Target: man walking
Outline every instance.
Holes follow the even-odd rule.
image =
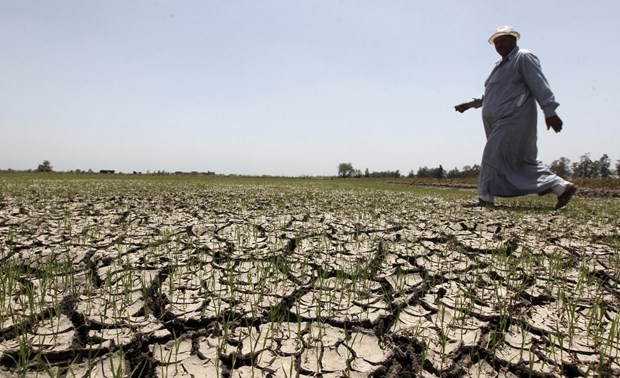
[[[520,34],[510,26],[501,26],[489,39],[489,43],[494,45],[497,52],[502,58],[495,66],[485,83],[485,91],[483,96],[455,106],[455,110],[462,113],[471,108],[482,108],[482,117],[487,140],[484,150],[478,184],[478,201],[471,204],[475,206],[493,206],[495,196],[517,196],[535,193],[541,195],[555,193],[558,197],[555,209],[565,207],[577,190],[576,186],[556,175],[544,164],[537,159],[537,113],[536,102],[542,108],[545,118],[547,129],[552,129],[557,133],[561,131],[563,123],[556,113],[557,102],[542,71],[538,58],[530,52],[517,46]]]

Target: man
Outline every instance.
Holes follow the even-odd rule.
[[[565,207],[577,190],[576,186],[551,172],[547,166],[537,160],[537,102],[544,112],[547,129],[552,129],[557,133],[561,131],[563,123],[554,110],[559,106],[542,71],[538,58],[530,52],[519,48],[516,44],[521,35],[510,26],[501,26],[489,39],[489,43],[494,45],[501,58],[485,82],[485,91],[483,96],[455,106],[455,110],[462,113],[471,108],[482,108],[483,123],[487,140],[484,150],[478,184],[478,200],[470,205],[477,206],[493,206],[495,196],[517,196],[535,193],[541,195],[553,192],[558,197],[555,209]]]

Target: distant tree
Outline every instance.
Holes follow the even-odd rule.
[[[410,170],[407,176],[409,178],[414,178],[415,176],[415,174],[413,170]]]
[[[455,167],[455,168],[449,171],[448,171],[446,176],[449,178],[456,178],[461,177],[461,173],[457,167]]]
[[[417,172],[416,175],[416,176],[421,178],[428,177],[430,176],[428,167],[424,166],[425,167],[419,167]]]
[[[564,157],[561,157],[561,158],[552,162],[550,166],[550,170],[554,172],[556,174],[564,178],[568,178],[572,176],[571,175],[570,160]]]
[[[370,173],[368,168],[365,169],[364,177],[368,178],[369,176],[370,178]]]
[[[346,178],[351,177],[355,174],[355,170],[350,162],[348,163],[340,163],[338,167],[338,176],[342,178]]]
[[[619,178],[620,176],[620,160],[617,160],[616,165],[616,174]]]
[[[462,174],[461,172],[462,177],[468,177],[468,175],[472,170],[473,169],[472,166],[466,165],[462,167]]]
[[[480,172],[480,166],[476,164],[473,166],[469,166],[467,165],[463,167],[462,172],[462,177],[468,177],[466,178],[473,177],[478,177]]]
[[[611,162],[608,155],[604,153],[598,161],[598,171],[599,169],[598,175],[603,178],[608,178],[610,177],[612,173],[610,168]]]
[[[433,170],[432,174],[434,178],[440,179],[444,177],[444,174],[445,172],[441,164],[438,168],[433,169]]]
[[[590,154],[586,153],[580,157],[579,162],[572,163],[572,172],[574,177],[579,178],[590,178],[595,177],[595,173],[596,169],[595,165],[590,158]]]
[[[51,164],[48,160],[44,160],[41,164],[40,163],[37,169],[37,172],[53,172],[53,167]]]

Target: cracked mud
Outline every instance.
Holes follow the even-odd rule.
[[[117,189],[94,182],[68,190],[61,182],[30,183],[21,194],[6,194],[0,200],[0,377],[22,376],[97,377],[425,377],[620,376],[620,261],[618,220],[605,212],[605,202],[581,216],[535,208],[526,211],[507,205],[496,210],[460,208],[457,201],[402,192],[293,185],[229,185],[164,187],[136,181]]]

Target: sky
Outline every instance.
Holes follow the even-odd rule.
[[[0,0],[0,169],[32,170],[47,159],[56,171],[113,169],[118,172],[211,171],[220,174],[289,176],[334,176],[343,161],[362,171],[416,171],[421,167],[452,169],[480,163],[485,138],[479,109],[457,114],[453,106],[483,94],[484,82],[499,57],[487,39],[498,26],[511,25],[522,34],[518,45],[536,54],[560,106],[557,110],[565,125],[559,135],[547,130],[539,109],[538,158],[548,164],[563,156],[574,162],[587,152],[594,161],[607,153],[614,164],[620,157],[620,128],[616,109],[620,85],[620,50],[616,41],[620,1],[534,0],[510,1],[464,0],[175,0]]]

